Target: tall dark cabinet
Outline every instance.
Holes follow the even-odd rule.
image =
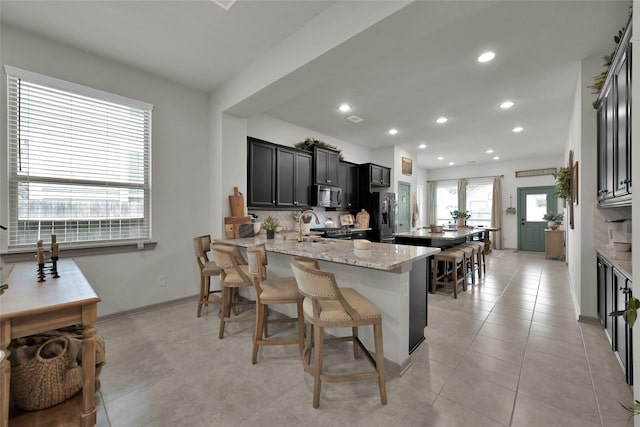
[[[262,207],[266,208],[276,206],[276,150],[276,146],[271,143],[248,137],[248,188],[247,203],[249,207]]]
[[[279,207],[310,207],[309,193],[308,189],[311,184],[312,161],[312,157],[310,153],[278,146],[276,160],[276,202]]]
[[[359,176],[358,169],[358,165],[353,163],[340,161],[338,164],[338,184],[342,190],[342,196],[341,207],[351,209],[355,209],[359,208],[358,187],[358,180]]]
[[[338,174],[339,152],[330,149],[314,146],[313,150],[314,168],[314,184],[338,186]]]
[[[624,206],[631,205],[632,182],[631,177],[632,164],[631,159],[631,130],[632,46],[630,42],[632,32],[631,19],[616,52],[596,103],[598,128],[597,133],[597,144],[598,166],[597,170],[598,200],[600,206]]]

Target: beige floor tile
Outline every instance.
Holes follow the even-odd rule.
[[[474,351],[468,351],[463,357],[460,363],[456,369],[460,371],[469,373],[511,390],[516,391],[520,373],[521,365],[509,363],[497,358]]]
[[[520,317],[503,314],[496,312],[492,312],[487,318],[487,323],[491,323],[506,327],[510,327],[524,332],[528,332],[530,328],[531,323],[528,319],[524,319]]]
[[[586,359],[580,361],[576,359],[569,359],[546,353],[541,352],[528,348],[525,355],[524,368],[530,371],[537,372],[555,378],[555,379],[586,387],[592,387],[590,371]]]
[[[478,333],[480,335],[486,336],[504,341],[519,348],[525,348],[527,340],[528,333],[518,330],[491,323],[485,323]]]
[[[468,407],[487,417],[506,425],[509,423],[515,397],[515,392],[486,380],[476,375],[466,372],[456,371],[449,380],[441,392],[442,396],[448,399]]]
[[[583,384],[579,385],[573,384],[561,379],[542,374],[535,371],[529,370],[525,367],[522,372],[518,390],[518,395],[522,394],[550,405],[573,415],[587,419],[598,419],[598,412],[593,387],[587,387]]]
[[[521,394],[519,394],[516,399],[515,408],[511,425],[515,427],[528,427],[551,426],[574,427],[596,427],[601,426],[599,419],[586,419],[549,405]]]
[[[507,342],[486,336],[478,335],[470,345],[469,350],[479,352],[513,364],[521,364],[524,359],[525,348],[515,346]]]
[[[446,398],[440,395],[433,406],[431,416],[424,419],[424,426],[433,427],[452,427],[456,426],[493,427],[498,427],[508,425],[499,422],[494,419],[487,417],[480,413],[468,407]]]

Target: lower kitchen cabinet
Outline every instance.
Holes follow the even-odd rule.
[[[623,311],[632,295],[632,280],[623,272],[617,268],[606,258],[600,255],[597,258],[598,316],[601,324],[610,340],[612,349],[615,353],[625,374],[626,380],[629,385],[633,385],[633,361],[632,352],[633,348],[632,333],[623,316],[610,316],[613,311]]]

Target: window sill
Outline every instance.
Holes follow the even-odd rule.
[[[154,250],[157,244],[155,241],[150,241],[146,242],[122,243],[112,245],[98,246],[90,246],[84,247],[80,246],[60,247],[60,254],[61,258],[70,258],[82,256],[102,255],[107,254],[134,252],[150,250]],[[11,263],[27,261],[34,261],[36,254],[35,248],[30,250],[22,250],[5,252],[0,254],[0,257],[4,263]]]

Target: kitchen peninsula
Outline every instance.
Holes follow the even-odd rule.
[[[320,267],[335,274],[340,287],[353,287],[379,307],[383,317],[384,354],[392,373],[401,375],[411,364],[410,354],[424,339],[424,330],[427,318],[427,281],[430,265],[427,259],[441,250],[437,248],[378,243],[371,243],[371,250],[355,250],[352,241],[325,239],[314,241],[297,242],[295,234],[278,235],[276,239],[267,240],[261,235],[249,238],[227,240],[227,242],[244,248],[264,242],[268,253],[268,269],[270,277],[284,277],[292,275],[290,264],[291,256],[303,256],[320,260]],[[360,337],[368,348],[373,348],[373,332],[367,328],[361,328]],[[328,333],[341,334],[340,330],[333,330]],[[289,315],[296,315],[292,311],[283,313]]]

